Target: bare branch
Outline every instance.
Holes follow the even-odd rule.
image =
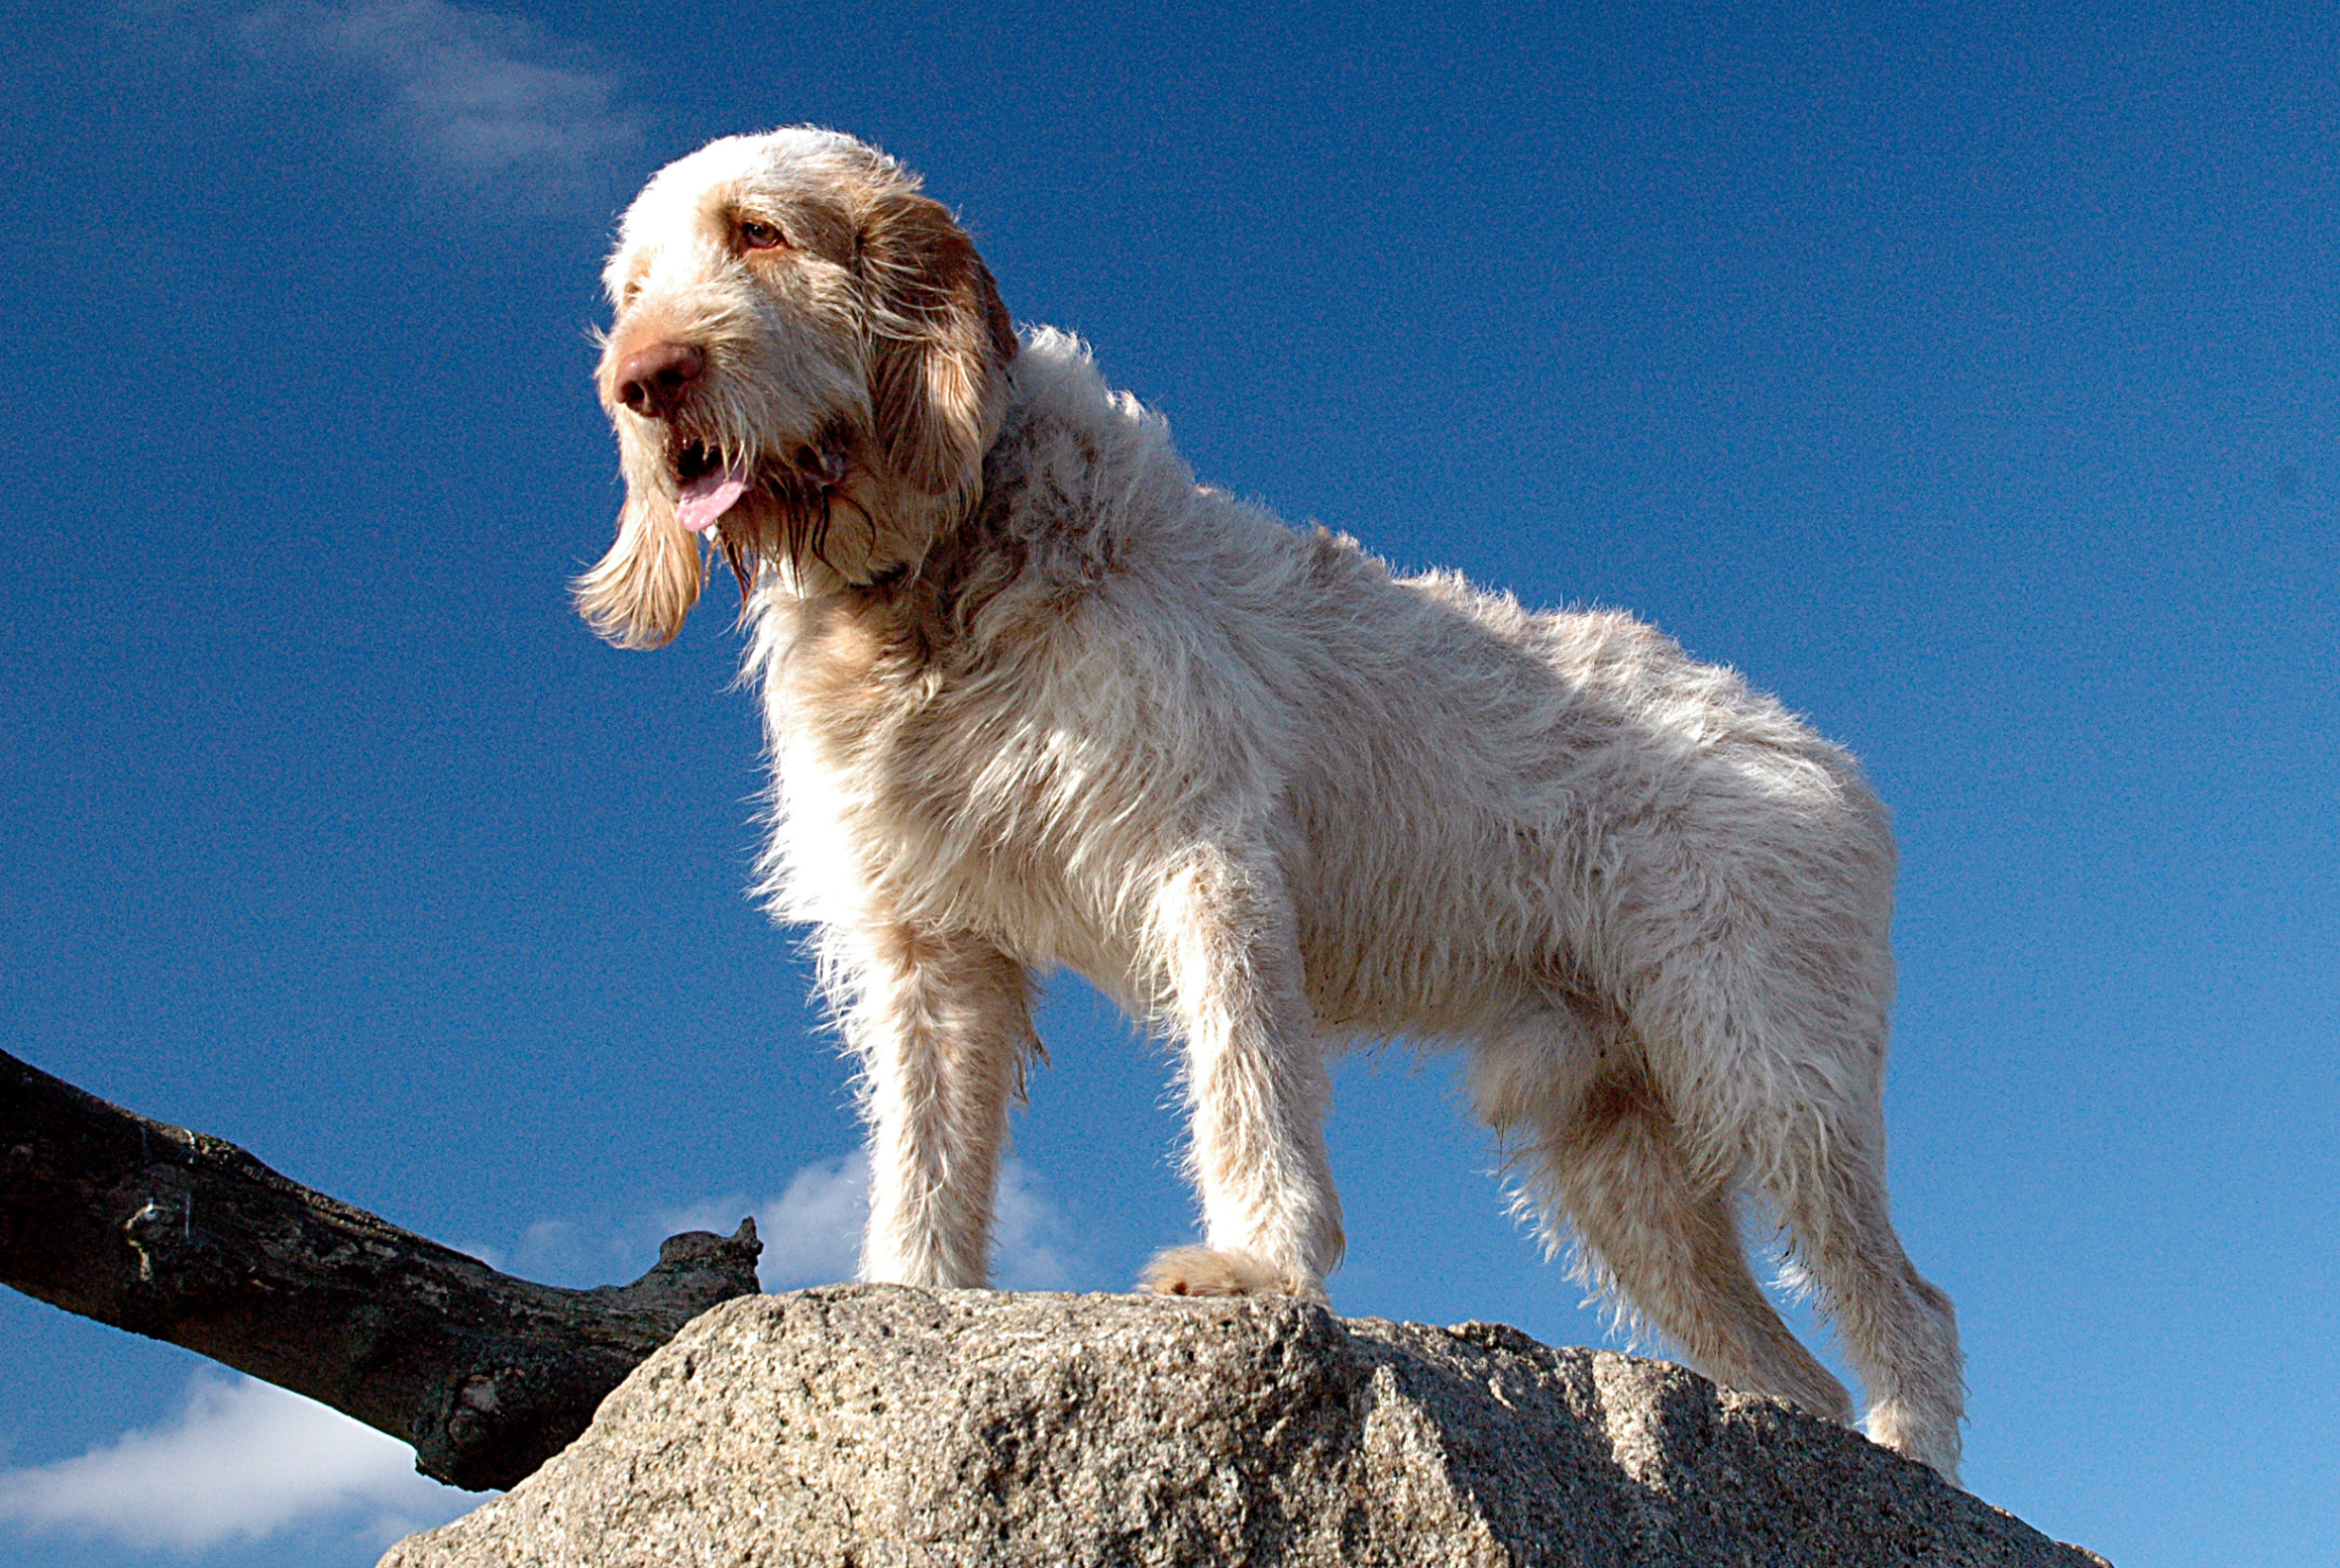
[[[0,1052],[0,1283],[86,1317],[177,1344],[323,1403],[413,1444],[421,1472],[465,1489],[509,1488],[582,1432],[604,1395],[693,1316],[724,1300],[756,1292],[759,1243],[751,1218],[730,1238],[692,1231],[666,1240],[658,1265],[634,1284],[580,1291],[527,1283],[281,1177],[233,1144],[132,1114]]]

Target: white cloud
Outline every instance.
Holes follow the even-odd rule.
[[[868,1209],[869,1169],[866,1153],[847,1157],[798,1170],[779,1198],[767,1201],[756,1211],[759,1234],[766,1246],[758,1270],[767,1290],[784,1290],[854,1279],[857,1270],[861,1236]]]
[[[1059,1245],[1066,1239],[1063,1216],[1042,1191],[1036,1177],[1017,1161],[1010,1160],[1003,1170],[995,1213],[995,1257],[999,1283],[1008,1289],[1052,1290],[1069,1288],[1076,1267]]]
[[[616,168],[627,172],[643,139],[640,121],[621,105],[616,76],[580,48],[567,45],[531,22],[442,0],[354,0],[354,4],[301,0],[245,13],[235,25],[247,48],[262,58],[355,74],[380,93],[379,124],[431,171],[473,186],[501,181],[522,201],[583,181],[599,183]]]
[[[193,1378],[180,1413],[160,1425],[136,1430],[76,1457],[35,1467],[0,1470],[0,1519],[24,1527],[112,1537],[136,1547],[195,1550],[233,1539],[265,1537],[297,1523],[338,1522],[378,1543],[446,1520],[478,1505],[480,1499],[415,1474],[411,1447],[321,1405],[259,1381],[206,1371]]]
[[[205,1371],[192,1381],[181,1412],[161,1425],[136,1430],[72,1459],[0,1471],[0,1523],[112,1537],[142,1548],[199,1549],[233,1539],[264,1537],[296,1524],[339,1523],[380,1542],[445,1521],[479,1500],[415,1474],[411,1447],[308,1400],[252,1379]],[[776,1291],[850,1280],[855,1272],[869,1187],[867,1156],[859,1153],[801,1167],[778,1195],[759,1202],[719,1198],[614,1226],[570,1220],[539,1221],[511,1251],[478,1246],[465,1249],[522,1276],[603,1283],[640,1274],[665,1235],[693,1228],[727,1233],[752,1212],[765,1245],[759,1269],[764,1288]],[[1063,1217],[1032,1171],[1011,1158],[1003,1169],[996,1212],[995,1247],[999,1284],[1011,1289],[1066,1289],[1082,1268]]]
[[[659,1215],[656,1227],[664,1234],[695,1228],[729,1234],[743,1214],[753,1214],[764,1246],[758,1276],[768,1292],[852,1280],[856,1272],[861,1236],[868,1209],[869,1171],[866,1153],[858,1153],[810,1165],[798,1171],[780,1195],[754,1203],[736,1198],[707,1201]],[[998,1283],[1008,1289],[1066,1289],[1078,1271],[1063,1217],[1031,1170],[1011,1158],[1003,1167],[995,1210],[995,1269]]]

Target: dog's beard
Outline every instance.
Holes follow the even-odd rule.
[[[675,429],[663,442],[630,441],[627,468],[634,492],[653,514],[663,513],[674,534],[710,547],[732,571],[746,601],[767,567],[778,567],[799,589],[822,580],[851,582],[867,577],[881,533],[870,512],[868,445],[849,416],[823,420],[807,439],[784,444],[731,431],[720,407],[716,422]]]
[[[678,602],[680,613],[657,615],[655,624],[628,634],[653,647],[671,638],[704,580],[704,559],[711,553],[729,568],[740,589],[743,614],[766,583],[791,596],[812,596],[880,583],[917,568],[939,532],[964,511],[973,480],[936,495],[906,485],[887,468],[865,410],[832,409],[826,415],[794,409],[785,417],[729,384],[708,387],[696,416],[670,426],[616,416],[635,526],[631,550],[623,552],[632,573],[663,576],[656,600]],[[627,598],[614,587],[629,572],[596,569],[613,586],[580,601],[613,625],[632,620],[641,590]],[[595,608],[596,597],[609,598],[613,608]]]
[[[823,573],[848,582],[865,576],[877,536],[877,528],[847,482],[832,482],[824,476],[792,465],[760,470],[748,488],[723,512],[708,534],[738,581],[743,598],[751,593],[765,564],[783,569],[794,582],[803,584]]]

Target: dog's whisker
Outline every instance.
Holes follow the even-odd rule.
[[[833,494],[825,490],[820,493],[820,504],[817,516],[811,520],[809,552],[814,559],[824,566],[834,568],[825,555],[825,547],[832,517]]]

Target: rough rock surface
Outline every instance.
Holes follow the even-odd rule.
[[[1523,1565],[1872,1568],[1925,1564],[2082,1568],[2103,1559],[2055,1542],[1855,1433],[1655,1361],[1541,1345],[1509,1327],[1342,1320],[1298,1302],[991,1294],[850,1287],[731,1301],[696,1319],[607,1398],[586,1434],[510,1493],[447,1526],[397,1543],[381,1568],[647,1568],[653,1564],[953,1568],[969,1564]]]

